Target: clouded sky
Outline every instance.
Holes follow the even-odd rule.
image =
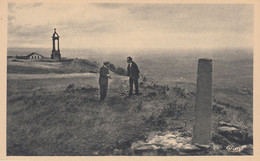
[[[61,48],[113,48],[111,49],[126,48],[165,48],[169,49],[188,48],[208,48],[253,47],[253,5],[225,4],[220,5],[180,4],[116,4],[62,3],[8,3],[8,47],[52,47],[51,37],[53,32],[53,28],[57,28],[57,32],[60,36],[60,44]]]

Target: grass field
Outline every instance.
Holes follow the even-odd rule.
[[[182,56],[175,59],[175,64],[170,63],[172,58],[166,57],[141,58],[136,60],[143,75],[140,79],[140,96],[127,97],[128,89],[128,77],[117,75],[111,72],[112,78],[109,82],[108,96],[105,102],[99,103],[98,68],[97,63],[78,59],[73,59],[68,62],[39,62],[35,61],[25,62],[9,61],[7,79],[7,155],[52,155],[136,155],[140,155],[131,149],[131,145],[136,141],[146,139],[151,132],[180,130],[191,136],[194,120],[196,68],[197,57],[188,59]],[[214,92],[213,113],[213,134],[217,133],[217,124],[222,121],[246,127],[251,138],[253,130],[252,94],[252,64],[251,59],[243,55],[235,59],[230,63],[232,56],[228,59],[221,58],[215,60]],[[219,150],[212,150],[209,155],[234,155],[227,152],[224,147]],[[169,152],[167,155],[180,155],[182,154]],[[156,152],[150,155],[165,155]],[[114,59],[115,65],[120,66],[120,64]],[[148,80],[143,82],[144,75]],[[240,155],[248,155],[248,153],[240,153]],[[152,62],[149,68],[147,62]],[[203,155],[201,152],[195,155]]]
[[[8,80],[7,129],[7,154],[10,155],[99,155],[138,155],[130,149],[132,142],[145,139],[151,131],[166,131],[180,129],[191,135],[194,118],[194,94],[186,92],[184,89],[177,87],[169,87],[162,86],[148,82],[142,82],[140,88],[142,95],[130,98],[125,97],[128,90],[128,77],[113,75],[109,85],[108,99],[102,103],[99,102],[99,93],[97,83],[97,74],[92,74],[79,77],[67,77],[42,79],[42,78],[24,79],[11,76]],[[229,107],[224,108],[225,114],[214,113],[214,125],[221,121],[225,121],[248,127],[252,132],[251,121],[248,114],[238,109],[233,109]],[[221,151],[212,152],[211,155],[228,155],[228,153]],[[217,132],[214,126],[213,132]],[[115,153],[119,149],[121,153]]]
[[[113,80],[110,85],[109,96],[106,102],[99,104],[98,88],[91,85],[97,82],[96,76],[84,78],[52,79],[12,79],[8,80],[8,116],[7,127],[8,155],[112,155],[115,148],[124,149],[128,149],[132,142],[145,137],[147,133],[154,130],[167,128],[164,118],[158,118],[163,116],[163,107],[170,103],[167,99],[167,95],[160,94],[159,91],[151,89],[147,91],[141,88],[144,95],[139,97],[129,98],[123,97],[127,89],[127,80],[115,75]],[[71,88],[66,88],[71,84],[77,84]],[[118,87],[119,80],[124,87]],[[128,151],[124,151],[127,153],[132,154]]]

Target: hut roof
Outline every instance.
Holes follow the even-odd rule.
[[[29,57],[32,55],[37,55],[43,57],[43,56],[37,53],[34,53],[34,52],[26,56]]]

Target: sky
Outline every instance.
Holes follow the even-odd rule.
[[[103,3],[8,3],[8,47],[52,48],[52,42],[51,37],[55,27],[60,37],[60,48],[108,48],[116,50],[121,49],[147,49],[151,48],[164,49],[191,49],[196,48],[200,49],[223,48],[253,48],[253,5],[245,4],[150,4],[140,3],[136,4]]]

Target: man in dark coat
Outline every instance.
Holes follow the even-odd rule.
[[[109,62],[104,62],[104,64],[100,69],[99,85],[100,87],[100,101],[102,101],[106,98],[108,85],[108,78],[111,78],[110,74],[109,76],[109,71],[107,66],[109,65]]]
[[[135,94],[138,95],[139,95],[138,87],[138,83],[139,75],[140,72],[137,65],[132,59],[131,57],[127,57],[128,66],[127,69],[127,73],[129,77],[129,81],[130,87],[129,96],[132,96],[133,86],[133,82],[135,85]]]

